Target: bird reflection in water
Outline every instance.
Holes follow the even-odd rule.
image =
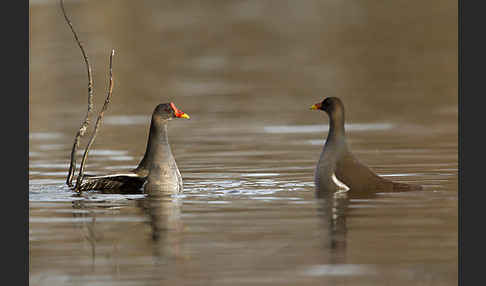
[[[167,250],[171,250],[171,255],[174,255],[176,258],[181,256],[180,245],[180,237],[176,234],[181,233],[183,226],[180,217],[180,208],[181,202],[176,198],[172,197],[174,185],[158,181],[153,183],[150,178],[144,188],[146,195],[144,199],[138,201],[139,205],[147,215],[151,230],[151,236],[153,243],[153,256],[156,263],[161,263],[166,256],[166,258],[170,255],[165,255]],[[174,234],[169,241],[169,233]]]
[[[72,208],[80,211],[72,212],[73,218],[81,218],[81,223],[75,223],[74,225],[79,231],[82,238],[89,243],[91,250],[91,260],[92,262],[91,267],[93,272],[95,270],[96,260],[96,248],[97,242],[102,240],[103,236],[102,232],[98,231],[96,220],[96,213],[91,209],[86,204],[85,200],[77,200],[72,203]]]
[[[330,264],[344,264],[346,259],[347,229],[346,222],[347,211],[348,213],[349,198],[347,193],[333,193],[335,194],[318,195],[318,216],[322,224],[322,228],[327,231],[327,236],[324,240],[324,248],[330,251]]]
[[[347,218],[349,218],[351,214],[349,207],[353,199],[372,199],[377,198],[377,194],[380,193],[380,189],[373,189],[373,186],[368,186],[367,191],[359,192],[353,192],[352,188],[349,191],[343,192],[328,193],[316,192],[316,196],[318,204],[318,216],[322,225],[322,229],[327,230],[323,246],[326,250],[330,250],[330,259],[327,263],[334,264],[346,264],[347,236],[348,231],[347,226]]]
[[[161,184],[153,185],[146,184],[146,197],[134,200],[98,201],[92,201],[89,197],[74,201],[72,205],[73,209],[72,215],[75,219],[73,225],[79,232],[80,242],[90,249],[91,266],[89,271],[94,272],[109,267],[116,275],[120,275],[120,267],[134,263],[122,259],[129,252],[134,258],[146,256],[146,246],[152,249],[150,256],[154,259],[153,264],[162,264],[173,258],[177,259],[183,257],[180,246],[182,225],[180,218],[180,201],[166,192],[166,186]],[[129,219],[143,220],[145,222],[117,221],[116,216],[125,217],[130,215]],[[124,207],[134,202],[140,211],[133,213]],[[128,232],[125,236],[118,236],[119,232]],[[105,217],[106,212],[111,214]],[[116,213],[114,218],[112,212]]]

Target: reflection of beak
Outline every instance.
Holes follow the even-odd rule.
[[[190,119],[190,116],[188,114],[184,113],[183,113],[177,117],[180,117],[178,118]]]
[[[321,105],[322,104],[318,103],[313,105],[309,108],[312,110],[317,110],[321,108]]]

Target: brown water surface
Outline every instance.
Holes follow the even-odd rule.
[[[349,1],[72,1],[65,3],[93,64],[95,85],[95,107],[99,110],[106,93],[108,56],[112,47],[116,49],[114,64],[115,87],[112,100],[88,161],[87,173],[104,173],[135,168],[145,149],[150,114],[157,104],[173,100],[192,120],[172,120],[169,127],[171,145],[184,181],[184,194],[171,197],[146,197],[142,195],[105,195],[93,192],[77,198],[64,184],[73,137],[86,111],[87,80],[82,57],[55,1],[30,1],[30,26],[29,245],[31,285],[425,285],[457,285],[458,251],[457,217],[458,173],[457,148],[457,3],[453,1],[392,1],[384,3]],[[309,111],[309,106],[327,96],[338,96],[345,102],[349,142],[354,153],[379,174],[396,181],[422,184],[425,190],[417,192],[338,197],[321,201],[314,196],[313,171],[327,134],[328,119],[324,112]]]

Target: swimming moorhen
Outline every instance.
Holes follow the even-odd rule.
[[[328,135],[321,155],[315,170],[315,182],[316,190],[321,193],[342,192],[346,192],[350,190],[353,193],[376,192],[396,192],[416,190],[421,190],[422,186],[393,182],[378,176],[369,168],[357,160],[357,159],[350,151],[346,141],[344,105],[340,99],[336,97],[328,97],[321,102],[311,106],[311,109],[325,111],[328,115],[330,119],[330,126]]]
[[[181,118],[190,119],[189,115],[179,110],[172,102],[158,105],[153,112],[151,122],[148,140],[146,150],[143,158],[137,168],[126,173],[120,173],[98,176],[94,176],[86,175],[78,191],[97,190],[106,193],[140,193],[141,189],[148,181],[151,189],[159,189],[173,193],[177,193],[183,190],[182,178],[179,171],[175,160],[172,154],[167,135],[167,125],[169,121],[174,118]],[[158,188],[155,186],[163,186]]]

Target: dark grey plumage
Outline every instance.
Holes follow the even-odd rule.
[[[167,135],[167,125],[170,120],[174,118],[189,118],[189,116],[176,108],[173,103],[168,103],[164,104],[159,104],[155,109],[152,115],[146,151],[139,165],[135,169],[125,173],[121,173],[98,176],[86,176],[83,181],[79,191],[97,190],[106,193],[142,193],[142,187],[152,189],[156,189],[167,192],[174,193],[182,192],[183,188],[182,178],[177,166],[176,162],[172,154]]]
[[[135,194],[140,192],[141,189],[146,180],[146,177],[139,176],[134,173],[129,172],[122,174],[116,174],[100,176],[87,175],[83,178],[83,182],[79,190],[83,192],[84,191],[95,190],[105,193]]]
[[[378,176],[369,168],[360,162],[351,152],[346,141],[345,129],[344,125],[345,121],[344,106],[341,100],[336,97],[330,97],[325,99],[320,103],[313,105],[310,109],[316,109],[325,111],[328,115],[330,120],[330,126],[328,136],[315,170],[315,183],[317,191],[323,193],[352,191],[353,193],[370,192],[398,192],[414,190],[421,190],[422,186],[393,182]]]

